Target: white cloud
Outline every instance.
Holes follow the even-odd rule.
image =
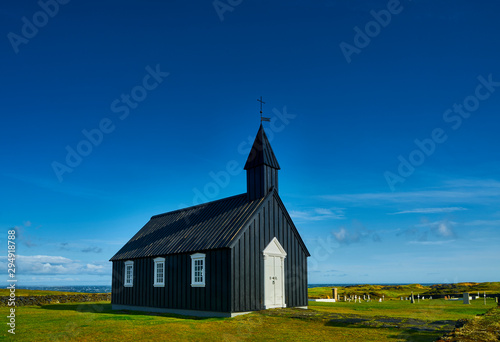
[[[47,263],[66,264],[74,262],[70,259],[65,257],[59,256],[37,255],[32,256],[28,256],[18,255],[17,260],[21,262],[32,263]]]
[[[84,264],[78,260],[74,260],[61,256],[38,255],[30,256],[18,255],[16,258],[16,264],[19,274],[24,275],[77,275],[110,273],[108,262],[103,262],[91,264],[89,263]]]
[[[380,237],[377,232],[367,229],[357,220],[353,220],[352,227],[348,229],[343,226],[337,231],[333,231],[331,232],[335,239],[338,243],[347,245],[349,244],[361,242],[363,240],[371,238],[372,242],[379,242],[381,241]]]
[[[332,232],[332,233],[335,237],[338,242],[344,242],[346,240],[347,236],[347,232],[345,228],[343,227],[342,226],[338,232]]]
[[[86,267],[88,270],[101,270],[105,267],[103,265],[99,265],[87,264]]]
[[[495,180],[491,179],[484,180],[472,179],[457,179],[455,180],[449,180],[445,182],[445,185],[453,188],[462,187],[488,188],[500,188],[500,181]]]
[[[335,208],[331,209],[323,208],[316,208],[311,210],[305,211],[291,210],[289,213],[292,218],[298,220],[311,221],[334,220],[341,219],[345,219],[343,209],[341,208]]]
[[[411,241],[407,242],[410,244],[427,245],[441,245],[450,243],[456,241],[454,240],[441,240],[439,241]]]
[[[423,232],[421,236],[420,241],[427,241],[427,233],[429,232],[436,237],[441,238],[447,238],[456,237],[455,230],[454,232],[454,227],[457,223],[453,221],[445,220],[436,221],[430,222],[425,219],[423,219],[421,224],[414,225],[417,227],[429,228],[429,230]],[[414,233],[419,233],[418,229],[414,229]]]
[[[452,180],[444,183],[440,189],[423,190],[406,192],[396,192],[362,193],[338,194],[320,196],[320,198],[336,202],[347,203],[358,205],[367,205],[374,206],[391,203],[434,203],[438,204],[449,203],[477,203],[482,204],[488,201],[487,203],[496,203],[500,201],[500,182],[495,180]]]
[[[472,221],[463,223],[464,225],[469,226],[500,226],[500,220],[476,220]]]
[[[439,223],[439,224],[436,229],[438,235],[443,237],[447,237],[454,236],[453,228],[452,227],[450,223],[444,222]]]
[[[420,213],[421,214],[442,213],[447,213],[451,212],[467,210],[467,208],[459,207],[444,207],[438,208],[419,208],[408,210],[401,211],[393,213],[390,213],[391,215],[404,214]]]

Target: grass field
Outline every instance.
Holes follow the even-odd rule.
[[[64,292],[54,291],[38,290],[16,289],[16,296],[37,296],[58,295],[74,295],[81,294],[83,293],[73,292]],[[10,292],[10,290],[3,288],[1,289],[0,290],[0,296],[9,296]]]
[[[126,313],[112,311],[109,302],[60,304],[53,305],[18,307],[16,313],[16,341],[126,341],[138,340],[149,341],[320,341],[432,341],[441,336],[443,332],[422,331],[400,328],[389,328],[382,326],[367,326],[345,323],[332,323],[332,313],[337,317],[381,317],[411,317],[430,322],[437,320],[455,320],[459,318],[470,318],[485,312],[497,303],[490,299],[486,307],[479,301],[473,301],[471,305],[465,305],[455,302],[440,300],[422,301],[413,305],[404,301],[392,301],[364,303],[311,303],[310,310],[292,309],[282,309],[262,311],[232,318],[215,318],[203,319],[164,314],[152,314],[136,312]],[[9,338],[5,324],[0,334],[0,339]],[[6,316],[8,308],[1,307],[2,317]]]
[[[17,307],[16,312],[16,331],[15,340],[22,341],[165,341],[354,341],[434,341],[448,331],[452,330],[457,320],[468,319],[473,322],[460,330],[460,334],[473,336],[478,333],[466,327],[476,328],[480,331],[497,331],[500,327],[500,308],[489,312],[488,316],[478,319],[476,315],[482,315],[497,304],[490,298],[485,306],[483,299],[473,300],[470,305],[465,305],[460,301],[447,301],[443,299],[423,300],[414,304],[398,299],[411,294],[427,294],[438,291],[450,293],[485,291],[489,293],[500,292],[500,283],[463,283],[441,287],[426,287],[418,284],[399,286],[362,285],[338,288],[340,294],[356,295],[371,294],[372,299],[384,295],[386,300],[357,303],[349,302],[326,303],[322,302],[310,302],[309,310],[295,309],[279,309],[256,312],[233,318],[200,318],[139,312],[112,312],[110,302],[52,304],[48,305]],[[16,290],[16,296],[62,295],[77,293],[33,290]],[[324,298],[331,295],[331,288],[309,288],[309,297]],[[9,334],[7,325],[2,323],[3,328],[0,332],[0,340],[13,339],[13,335]],[[6,323],[9,307],[0,307],[0,313]],[[8,290],[0,288],[0,296],[8,295]],[[490,324],[485,330],[482,322]]]

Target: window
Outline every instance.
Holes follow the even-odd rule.
[[[192,263],[192,281],[191,286],[194,287],[204,287],[205,285],[205,254],[201,253],[196,253],[198,254],[191,255]]]
[[[125,287],[132,287],[133,285],[133,266],[134,262],[132,261],[126,261],[125,264],[124,284]]]
[[[153,260],[154,262],[154,281],[153,286],[156,287],[164,287],[165,285],[165,258],[162,258],[158,257]]]

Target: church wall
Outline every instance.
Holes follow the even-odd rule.
[[[263,279],[264,269],[263,250],[275,236],[288,254],[285,260],[285,300],[287,307],[308,306],[307,293],[307,256],[300,243],[293,231],[292,222],[280,200],[274,194],[264,204],[235,243],[231,251],[231,271],[234,275],[231,285],[233,293],[231,307],[233,312],[260,310],[264,309],[264,283]]]
[[[112,298],[112,304],[185,310],[197,310],[206,311],[229,312],[230,308],[230,278],[229,274],[230,260],[230,249],[220,249],[202,252],[206,254],[205,265],[205,287],[191,287],[191,259],[190,255],[195,253],[161,256],[165,258],[165,287],[153,287],[154,265],[153,258],[146,258],[134,259],[134,287],[124,287],[124,260],[113,261]]]

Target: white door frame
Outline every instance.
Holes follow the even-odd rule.
[[[286,258],[287,254],[275,236],[271,241],[266,247],[263,251],[264,267],[264,307],[265,309],[282,307],[286,307],[285,298],[285,287],[284,266],[285,268],[284,259]],[[276,277],[280,277],[281,285],[281,292],[282,294],[281,299],[281,303],[266,303],[266,282],[270,276],[266,270],[266,260],[272,257],[272,258],[279,257],[281,265],[281,274]]]

